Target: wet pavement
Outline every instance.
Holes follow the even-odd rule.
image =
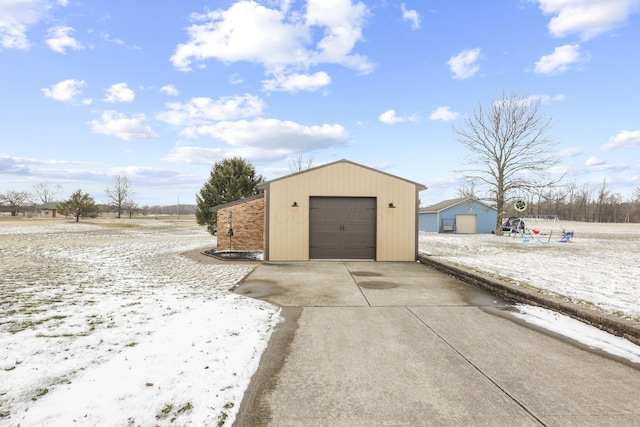
[[[636,426],[640,417],[640,407],[636,399],[640,392],[640,369],[524,324],[509,315],[513,309],[510,302],[417,263],[335,262],[263,263],[236,289],[237,293],[265,300],[283,307],[284,322],[277,328],[243,401],[235,426],[426,426],[461,425]]]

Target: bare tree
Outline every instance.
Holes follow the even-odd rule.
[[[24,204],[28,202],[31,196],[28,192],[8,190],[7,192],[0,194],[0,203],[8,205],[10,209],[11,216],[17,216],[20,209]]]
[[[508,197],[515,192],[527,192],[537,188],[550,187],[560,180],[550,178],[547,173],[549,168],[559,163],[560,159],[551,156],[551,150],[558,143],[548,135],[551,123],[550,119],[546,119],[539,111],[540,101],[521,97],[515,94],[506,95],[503,91],[502,97],[493,101],[486,107],[480,104],[475,112],[464,120],[465,128],[453,128],[456,138],[471,154],[466,163],[470,168],[461,171],[465,180],[478,180],[488,186],[493,201],[498,211],[496,230],[497,235],[502,235],[502,217]]]
[[[129,199],[124,203],[123,207],[130,219],[131,219],[133,215],[137,213],[140,209],[138,205],[135,201]]]
[[[604,222],[605,218],[605,204],[610,195],[610,191],[608,187],[606,181],[606,177],[602,183],[599,189],[596,204],[596,216],[594,219],[595,222]]]
[[[125,209],[127,204],[130,203],[134,193],[131,188],[131,181],[126,176],[116,175],[113,187],[105,187],[105,192],[110,201],[110,205],[116,208],[117,212],[117,218],[121,218],[121,214]]]
[[[474,180],[465,181],[458,186],[455,191],[457,196],[460,198],[464,198],[471,197],[469,198],[479,199],[477,192],[477,182]]]
[[[305,161],[303,154],[299,154],[296,158],[289,161],[289,167],[291,172],[294,173],[302,171],[314,167],[314,158],[312,155],[308,155]]]
[[[62,191],[62,188],[59,184],[51,185],[45,182],[41,182],[34,185],[34,191],[35,195],[39,198],[42,204],[53,202],[55,197],[58,193]]]

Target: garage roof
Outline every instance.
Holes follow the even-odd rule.
[[[420,209],[418,213],[436,213],[457,205],[466,201],[472,201],[483,205],[491,209],[497,210],[496,208],[486,204],[472,197],[464,197],[460,198],[445,200],[436,204]]]
[[[377,169],[362,165],[345,159],[342,159],[337,161],[329,163],[298,172],[271,180],[263,183],[258,186],[258,189],[263,190],[268,190],[271,183],[315,170],[331,166],[336,164],[343,163],[347,163],[353,165],[395,178],[416,185],[417,189],[420,191],[427,189],[425,185],[394,175],[381,171]]]

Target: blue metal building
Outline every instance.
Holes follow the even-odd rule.
[[[427,232],[451,233],[466,234],[491,233],[495,230],[497,216],[497,209],[470,197],[447,200],[419,210],[419,230]]]

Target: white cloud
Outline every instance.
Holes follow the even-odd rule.
[[[526,98],[528,104],[532,103],[530,102],[538,101],[542,104],[547,104],[547,105],[552,103],[555,102],[563,101],[566,97],[562,94],[552,96],[550,95],[531,95]]]
[[[205,14],[192,14],[192,20],[196,22],[188,29],[189,39],[188,43],[178,45],[171,60],[175,67],[184,71],[190,70],[193,62],[214,58],[226,63],[241,61],[257,62],[267,66],[291,63],[306,58],[302,42],[309,37],[306,27],[298,23],[286,23],[284,14],[280,11],[267,8],[252,1],[241,0],[233,4],[229,9],[212,11]]]
[[[163,160],[174,162],[211,164],[223,158],[233,156],[239,156],[254,162],[263,162],[281,160],[295,153],[307,152],[323,148],[344,146],[349,141],[349,135],[342,126],[325,124],[320,126],[306,126],[294,122],[271,119],[258,119],[251,121],[221,122],[214,125],[189,128],[183,134],[190,136],[206,136],[226,142],[229,146],[222,148],[214,148],[191,146],[179,146]]]
[[[165,85],[160,88],[160,91],[165,93],[170,96],[177,96],[179,95],[179,91],[176,89],[174,85]]]
[[[243,120],[237,121],[225,121],[210,125],[195,127],[186,130],[186,134],[193,135],[208,136],[215,139],[221,140],[232,146],[248,147],[266,149],[281,149],[287,151],[287,153],[311,151],[317,149],[345,145],[349,138],[348,132],[341,126],[325,124],[313,126],[306,126],[290,121],[284,121],[273,119],[258,118],[252,121]]]
[[[77,96],[81,93],[81,88],[85,87],[86,83],[82,80],[69,79],[60,82],[48,88],[43,88],[42,90],[45,96],[61,102],[74,101]]]
[[[623,25],[631,14],[636,13],[639,9],[639,2],[635,0],[531,0],[538,3],[540,8],[544,13],[554,15],[548,25],[549,32],[555,37],[563,37],[573,34],[578,34],[583,41],[588,40]]]
[[[0,3],[0,47],[7,49],[28,49],[31,44],[27,36],[27,32],[30,27],[43,20],[47,14],[56,4],[63,7],[68,4],[68,0],[61,0],[57,1],[49,0],[2,0]]]
[[[622,147],[640,147],[640,130],[630,131],[622,130],[615,136],[610,138],[607,144],[605,144],[600,148],[606,151],[611,150]]]
[[[216,59],[225,63],[244,61],[261,64],[268,75],[276,76],[275,85],[284,89],[286,85],[277,85],[278,81],[288,81],[287,76],[306,75],[309,67],[325,63],[338,64],[366,73],[374,68],[366,57],[351,53],[356,43],[362,39],[362,28],[369,9],[362,3],[354,3],[350,0],[308,0],[304,14],[300,11],[290,11],[291,2],[281,3],[281,9],[272,9],[252,1],[240,0],[227,9],[192,15],[193,25],[188,29],[189,41],[177,46],[170,60],[178,70],[189,71],[196,62],[200,64],[207,59]],[[320,76],[326,80],[327,74],[315,74],[316,78]],[[311,88],[320,86],[316,83],[305,87]],[[273,85],[274,80],[266,80],[267,84]],[[293,85],[294,90],[299,90],[300,85]]]
[[[187,103],[169,103],[165,105],[169,110],[159,113],[155,118],[175,126],[188,126],[208,124],[214,121],[231,120],[241,118],[254,117],[262,114],[264,103],[261,98],[247,94],[242,96],[222,97],[216,100],[210,98],[202,97],[193,98]]]
[[[288,150],[259,149],[248,147],[212,148],[193,146],[182,146],[177,148],[163,158],[163,160],[176,163],[199,164],[210,165],[225,158],[240,157],[245,159],[253,163],[277,161],[285,158],[292,152]]]
[[[408,122],[413,122],[418,121],[419,118],[417,114],[402,117],[397,115],[396,110],[390,109],[380,114],[379,119],[382,122],[386,124],[391,125],[398,123],[405,122],[410,121]]]
[[[119,45],[125,45],[125,43],[123,40],[116,38],[111,37],[110,34],[107,33],[102,31],[101,36],[105,41]]]
[[[390,125],[405,121],[402,118],[397,116],[395,110],[391,109],[386,111],[379,116],[379,120],[384,123]]]
[[[107,91],[106,97],[103,100],[110,103],[123,102],[131,102],[135,99],[135,95],[134,91],[128,88],[127,83],[118,83],[112,85]]]
[[[144,114],[138,114],[128,117],[124,114],[110,110],[102,113],[101,118],[90,122],[92,132],[94,133],[117,137],[125,140],[136,139],[154,139],[159,136],[153,131],[149,125],[145,124],[146,118]]]
[[[412,30],[420,29],[420,17],[419,13],[415,10],[411,10],[407,9],[404,3],[401,4],[402,14],[403,20],[410,22]]]
[[[430,118],[432,120],[451,121],[456,119],[459,117],[459,113],[451,111],[449,106],[440,106],[435,110],[431,113]]]
[[[586,160],[583,168],[579,168],[572,172],[579,174],[588,174],[594,172],[601,172],[605,171],[610,172],[618,172],[626,170],[629,168],[629,164],[617,163],[609,163],[604,160],[594,156],[593,156]]]
[[[331,83],[331,77],[325,72],[321,71],[314,74],[302,74],[276,75],[274,79],[263,81],[263,88],[267,91],[280,91],[293,92],[293,93],[301,91],[314,91],[327,86]]]
[[[577,147],[569,147],[567,148],[562,150],[558,152],[558,156],[562,158],[569,158],[577,156],[577,155],[582,154],[583,150],[581,148]]]
[[[46,42],[50,48],[52,50],[59,53],[65,54],[67,47],[76,50],[81,50],[85,47],[79,42],[69,35],[75,30],[71,27],[61,26],[56,27],[53,27],[48,30]]]
[[[600,166],[605,164],[606,163],[605,161],[594,156],[591,156],[585,163],[585,165],[591,167],[596,166]]]
[[[557,47],[555,48],[553,54],[542,56],[540,60],[535,63],[534,73],[552,75],[558,73],[567,71],[572,64],[581,64],[589,61],[589,55],[583,54],[580,51],[580,44],[573,44]]]
[[[466,79],[473,76],[479,71],[480,67],[477,63],[480,57],[481,52],[480,48],[462,50],[458,55],[451,57],[447,62],[454,79]]]

